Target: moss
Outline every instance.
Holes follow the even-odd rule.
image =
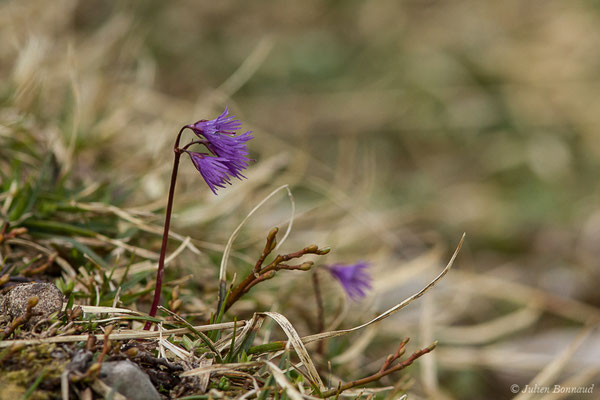
[[[51,354],[56,350],[56,345],[52,344],[27,347],[11,355],[10,357],[0,364],[0,400],[22,398],[23,394],[27,391],[39,376],[44,372],[44,378],[40,384],[28,399],[37,400],[42,400],[55,398],[55,393],[60,392],[60,376],[65,369],[66,361],[53,358]]]
[[[0,386],[2,389],[0,392],[0,400],[6,400],[17,399],[22,398],[26,390],[27,389],[11,382],[3,375],[0,379]]]

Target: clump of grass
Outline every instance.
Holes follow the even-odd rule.
[[[351,333],[387,317],[417,298],[435,282],[416,295],[369,322],[352,329],[319,332],[315,335],[302,336],[287,317],[277,312],[254,312],[251,318],[222,323],[231,307],[282,270],[297,271],[308,275],[314,261],[300,260],[298,265],[289,262],[310,255],[323,256],[331,251],[312,244],[297,251],[275,255],[277,227],[269,232],[263,251],[246,277],[223,292],[215,287],[216,308],[209,324],[194,317],[185,318],[186,302],[191,296],[181,297],[181,282],[172,274],[164,287],[153,277],[155,260],[171,261],[165,258],[167,228],[160,256],[151,250],[157,236],[152,214],[120,208],[111,194],[113,190],[109,185],[84,186],[61,168],[52,154],[45,156],[32,131],[15,141],[19,129],[12,127],[13,132],[1,147],[6,154],[16,154],[15,161],[2,165],[9,173],[2,177],[2,244],[3,248],[2,283],[3,291],[20,282],[54,280],[68,300],[63,311],[40,322],[30,329],[21,329],[31,313],[35,298],[24,316],[8,323],[0,345],[3,350],[2,373],[9,381],[24,389],[26,398],[40,389],[80,395],[90,389],[99,390],[96,384],[103,361],[129,359],[149,371],[154,383],[164,394],[190,398],[207,393],[223,397],[254,396],[258,398],[285,397],[300,398],[302,392],[320,397],[338,396],[345,391],[376,381],[408,366],[416,359],[432,350],[435,345],[417,351],[403,361],[398,361],[405,350],[406,341],[402,342],[400,349],[388,357],[377,373],[333,387],[323,381],[322,374],[310,355],[307,344]],[[24,345],[30,355],[51,343],[61,344],[67,360],[83,351],[90,355],[82,367],[38,357],[38,362],[47,363],[28,379],[22,379],[25,365],[16,355]],[[286,339],[257,344],[264,323],[269,318],[281,327]],[[147,302],[153,290],[160,295],[165,294],[169,308],[161,307],[162,315],[137,311]],[[139,329],[143,323],[158,325],[158,331],[150,332]],[[186,237],[179,247],[198,251]],[[47,373],[50,367],[59,369],[60,379]],[[19,156],[27,153],[27,164]],[[174,376],[165,379],[165,371]]]
[[[142,191],[137,181],[124,189],[121,182],[113,169],[101,179],[104,164],[120,159],[120,173],[144,181],[152,172],[139,169],[140,159],[133,161],[152,140],[152,132],[141,146],[136,138],[138,148],[123,144],[126,139],[114,137],[115,132],[136,132],[135,125],[147,127],[131,114],[142,111],[118,95],[117,84],[109,81],[109,96],[119,97],[118,110],[100,94],[94,103],[81,96],[79,82],[87,83],[102,74],[96,70],[78,77],[74,69],[67,86],[44,86],[32,66],[43,50],[45,42],[32,40],[26,47],[7,93],[17,93],[3,98],[3,122],[0,197],[3,226],[3,288],[29,280],[54,280],[67,299],[65,310],[28,330],[15,327],[10,340],[0,341],[5,357],[13,357],[17,345],[34,350],[51,343],[60,343],[71,358],[79,349],[90,352],[94,360],[83,372],[62,364],[61,390],[80,394],[89,390],[103,361],[130,359],[154,374],[154,383],[165,394],[185,396],[219,396],[294,397],[306,392],[318,396],[333,396],[374,381],[408,365],[400,360],[400,351],[381,363],[381,375],[361,370],[362,377],[341,385],[322,381],[328,371],[322,366],[339,351],[352,350],[353,340],[347,340],[334,351],[321,352],[322,362],[314,362],[310,344],[351,334],[384,319],[412,302],[437,282],[447,270],[423,290],[366,323],[349,329],[323,328],[311,336],[301,324],[303,314],[314,306],[286,304],[282,312],[268,311],[260,297],[274,298],[275,289],[311,267],[309,260],[296,265],[286,263],[301,256],[324,255],[329,251],[314,245],[274,254],[276,230],[271,232],[259,260],[253,259],[266,230],[254,225],[252,234],[235,230],[247,241],[235,249],[232,241],[225,248],[207,240],[213,234],[218,242],[227,232],[228,221],[240,222],[244,215],[230,212],[243,202],[263,198],[278,180],[291,177],[278,171],[285,168],[284,156],[264,160],[249,172],[258,176],[222,202],[224,209],[210,208],[203,241],[175,233],[166,234],[180,246],[164,260],[170,265],[162,289],[153,278],[160,253],[156,252],[162,226],[156,222],[163,202],[135,209],[127,208],[128,198],[140,199]],[[79,50],[111,62],[112,49],[127,30],[127,20],[114,19],[104,32],[110,39]],[[355,226],[337,227],[339,209],[329,209],[304,223],[328,223],[327,230],[344,230],[352,236],[363,228]],[[249,264],[248,277],[238,282],[240,263],[233,263],[229,271],[223,266],[216,281],[216,262],[210,262],[209,251],[215,258],[232,256]],[[184,175],[183,210],[198,218],[195,207],[203,206]],[[156,288],[168,306],[154,316],[145,314],[152,291]],[[171,100],[162,102],[165,114],[176,120],[192,106],[184,102],[170,108]],[[353,203],[331,187],[324,191],[350,211],[360,214]],[[186,265],[199,259],[204,263],[193,271],[202,278],[189,279],[179,273]],[[48,376],[43,370],[27,385],[34,390],[41,387]],[[290,290],[282,297],[306,303],[301,291]],[[158,326],[158,331],[142,332],[141,326],[148,322]],[[339,293],[324,286],[323,291],[329,302]],[[317,228],[305,230],[306,236],[324,238]],[[272,279],[276,272],[285,269],[298,271],[276,279]],[[4,363],[2,373],[24,366]],[[53,105],[42,100],[53,98],[66,100]],[[411,361],[428,351],[420,350],[407,358]],[[94,161],[87,165],[81,155],[90,155]],[[140,157],[146,163],[163,158]],[[164,379],[164,371],[175,376],[172,380]],[[128,114],[123,125],[119,112]],[[60,60],[52,67],[64,67]],[[239,308],[239,317],[230,312]],[[69,92],[64,98],[56,93]],[[112,136],[115,144],[107,144]]]

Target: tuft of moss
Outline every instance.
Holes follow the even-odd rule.
[[[11,355],[10,359],[4,360],[0,365],[0,400],[5,400],[22,398],[40,375],[44,374],[43,380],[31,394],[27,399],[34,400],[44,400],[54,398],[56,393],[60,392],[60,377],[66,366],[67,358],[57,359],[51,355],[57,349],[55,344],[35,346],[27,347]]]

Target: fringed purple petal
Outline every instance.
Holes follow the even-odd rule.
[[[338,264],[327,267],[328,271],[341,283],[346,293],[351,299],[356,300],[366,296],[366,291],[371,288],[371,278],[367,271],[369,264],[361,261],[355,264],[348,265]]]
[[[247,132],[237,136],[231,136],[220,134],[206,134],[205,136],[209,142],[208,146],[211,151],[218,156],[226,159],[225,163],[231,174],[231,175],[240,179],[245,177],[241,173],[248,165],[250,160],[247,156],[249,152],[247,148],[246,142],[253,138],[250,134],[252,132]]]
[[[226,159],[219,157],[211,157],[206,154],[187,151],[195,167],[201,174],[207,184],[213,193],[216,194],[217,188],[225,188],[224,184],[232,184],[229,180],[228,171],[229,171],[225,163]]]
[[[226,107],[225,111],[220,115],[216,118],[212,120],[201,120],[192,125],[192,128],[197,136],[205,136],[205,134],[226,133],[233,133],[237,130],[241,128],[242,123],[238,120],[236,120],[234,116],[228,116],[228,107]]]
[[[197,136],[201,137],[207,142],[206,147],[217,157],[211,157],[205,154],[189,152],[196,167],[204,177],[212,191],[216,194],[216,187],[221,187],[218,183],[229,182],[229,176],[244,180],[242,172],[248,165],[251,160],[247,157],[249,153],[246,143],[253,138],[250,131],[244,133],[237,136],[235,131],[241,128],[241,122],[228,115],[228,107],[225,111],[214,120],[201,120],[189,126]],[[216,161],[205,161],[211,159]]]

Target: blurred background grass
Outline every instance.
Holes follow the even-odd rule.
[[[51,3],[35,0],[2,2],[0,14],[3,136],[17,123],[36,133],[41,147],[55,154],[63,174],[70,172],[83,186],[109,185],[114,205],[159,211],[165,202],[174,136],[181,125],[217,115],[227,105],[257,137],[249,144],[256,163],[250,168],[247,179],[213,197],[190,164],[182,168],[176,199],[175,230],[197,239],[203,255],[184,254],[177,275],[194,274],[186,294],[202,313],[213,300],[221,249],[232,231],[253,206],[280,184],[290,184],[299,211],[287,247],[290,251],[313,242],[334,248],[326,262],[368,260],[374,264],[375,290],[367,302],[345,305],[348,327],[399,301],[433,278],[462,234],[467,231],[467,245],[445,283],[420,306],[415,304],[378,329],[351,340],[361,343],[361,354],[347,359],[333,370],[345,377],[358,377],[376,368],[402,336],[410,335],[417,344],[440,339],[440,347],[413,372],[415,396],[442,398],[511,398],[510,383],[525,384],[570,344],[583,324],[598,321],[600,213],[597,183],[600,148],[598,98],[600,94],[600,9],[596,1],[411,1],[195,2],[122,2],[62,0]],[[289,273],[238,307],[239,314],[257,309],[285,309],[289,318],[309,332],[307,297],[312,295],[307,280]],[[290,208],[284,195],[254,216],[235,246],[238,253],[231,270],[244,271],[259,253],[268,228],[286,224]],[[574,378],[599,384],[600,348],[591,339],[563,366],[559,379]],[[329,347],[332,356],[348,347],[336,342]]]

